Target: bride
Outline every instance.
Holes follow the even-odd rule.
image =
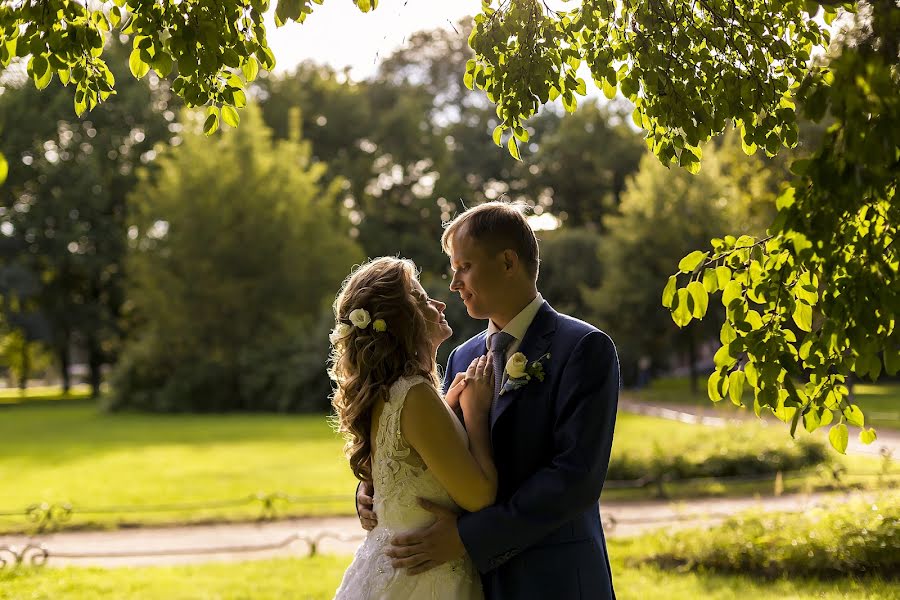
[[[477,511],[495,502],[497,475],[491,454],[488,416],[493,395],[492,364],[484,357],[474,360],[465,374],[458,377],[442,399],[436,365],[437,347],[453,333],[443,314],[446,305],[429,297],[418,281],[416,266],[408,260],[383,256],[359,267],[346,279],[333,306],[337,323],[332,333],[329,374],[337,385],[332,400],[339,429],[347,440],[345,450],[355,477],[375,483],[374,507],[379,521],[359,548],[334,597],[339,600],[429,598],[433,599],[476,600],[483,598],[479,574],[467,556],[413,576],[394,568],[384,552],[393,534],[429,525],[434,516],[419,505],[419,497],[457,511]],[[453,412],[461,409],[465,427]]]

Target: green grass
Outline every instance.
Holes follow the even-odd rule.
[[[626,395],[633,399],[656,403],[696,406],[721,412],[723,416],[740,411],[752,411],[748,407],[738,408],[727,399],[714,404],[705,393],[705,380],[701,378],[700,384],[701,390],[696,394],[691,392],[688,378],[661,378],[652,382],[649,386],[638,390],[629,390]],[[859,383],[854,386],[855,399],[866,415],[866,426],[900,429],[900,383],[891,383],[871,384]],[[748,392],[745,396],[744,404],[752,407],[752,395]]]
[[[18,404],[29,402],[84,400],[89,398],[91,393],[91,389],[89,385],[76,385],[71,387],[68,394],[63,394],[60,386],[37,386],[29,387],[24,390],[16,388],[4,388],[0,389],[0,406]]]
[[[277,503],[279,516],[354,514],[353,493],[356,485],[341,451],[342,442],[329,427],[324,416],[243,414],[196,415],[104,414],[88,404],[38,404],[0,408],[0,481],[16,483],[0,486],[0,511],[18,511],[36,502],[73,503],[77,513],[64,527],[107,527],[130,524],[188,523],[230,520],[251,520],[260,516],[260,503],[214,509],[123,514],[78,514],[77,508],[194,503],[239,499],[258,492],[282,492],[290,495],[337,498],[308,504]],[[659,419],[623,414],[618,418],[613,455],[651,456],[657,445],[669,454],[685,453],[711,432],[709,428]],[[728,484],[710,481],[666,486],[673,498],[713,495],[771,494],[772,482]],[[804,475],[785,477],[785,492],[805,491],[831,485],[812,468]],[[878,472],[878,459],[854,457],[842,460],[851,474]],[[606,500],[645,499],[655,493],[653,489],[609,490],[603,494]],[[23,516],[0,516],[0,532],[29,531],[32,527]],[[760,428],[762,434],[782,439],[787,433],[776,427]]]
[[[228,564],[210,564],[191,566],[110,569],[92,568],[37,569],[27,568],[0,574],[0,600],[104,600],[108,598],[152,600],[232,600],[331,599],[350,558],[345,557],[319,556],[314,558],[281,559]],[[878,579],[845,579],[831,581],[797,578],[763,581],[752,577],[695,572],[681,573],[648,565],[634,565],[656,542],[652,537],[626,540],[610,540],[609,548],[617,597],[621,600],[644,600],[648,598],[664,598],[668,600],[745,600],[793,600],[812,599],[836,600],[845,598],[890,600],[898,597],[897,585]]]

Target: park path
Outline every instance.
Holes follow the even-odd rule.
[[[0,559],[4,558],[4,545],[12,550],[5,550],[7,560],[17,553],[27,558],[35,554],[35,549],[23,550],[28,544],[41,545],[49,552],[48,566],[89,566],[112,567],[185,564],[215,561],[241,561],[276,557],[309,556],[312,542],[320,553],[351,555],[364,535],[355,517],[295,519],[274,522],[129,529],[111,531],[67,532],[34,536],[0,536]],[[874,495],[853,493],[829,493],[825,494],[799,494],[762,498],[716,498],[680,501],[605,502],[601,506],[607,537],[625,537],[660,528],[670,532],[680,528],[713,525],[736,513],[750,510],[762,512],[800,512],[825,504],[845,502],[857,497],[872,499]]]
[[[620,397],[618,411],[664,418],[689,423],[713,426],[724,426],[731,423],[749,420],[760,421],[750,410],[724,410],[707,407],[669,403],[658,403],[639,401],[625,394]],[[866,445],[859,441],[858,436],[851,432],[847,449],[848,454],[872,456],[881,456],[882,450],[887,449],[895,460],[900,459],[900,432],[882,428],[877,428],[878,439],[870,445]],[[761,421],[775,426],[786,427],[784,423],[771,416]],[[816,430],[815,435],[821,435],[827,444],[827,427]]]

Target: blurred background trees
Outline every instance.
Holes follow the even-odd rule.
[[[619,344],[626,384],[676,368],[697,375],[712,362],[708,350],[719,334],[703,321],[678,332],[658,299],[677,258],[725,231],[760,234],[774,213],[773,202],[787,176],[786,158],[746,157],[734,133],[706,146],[700,175],[668,170],[650,156],[623,100],[585,99],[571,116],[551,104],[531,123],[532,140],[516,162],[493,145],[489,134],[498,123],[493,105],[461,83],[471,51],[465,41],[472,23],[461,22],[452,30],[423,31],[383,61],[375,75],[359,82],[326,66],[304,63],[290,73],[261,75],[247,91],[252,103],[237,131],[226,127],[207,140],[198,130],[198,115],[182,110],[167,81],[152,73],[142,81],[117,71],[118,93],[79,120],[72,115],[70,91],[54,83],[41,92],[8,70],[0,99],[1,150],[11,164],[0,207],[0,289],[5,347],[10,378],[20,381],[24,339],[53,360],[31,360],[30,370],[66,384],[76,362],[97,392],[104,372],[111,368],[109,406],[159,410],[319,410],[327,407],[328,383],[324,370],[331,299],[352,265],[368,256],[400,254],[416,260],[428,292],[448,302],[448,318],[456,331],[439,356],[482,328],[448,289],[447,262],[438,243],[443,223],[468,206],[500,197],[528,202],[542,244],[541,291],[556,308],[604,327]],[[113,39],[111,52],[124,52]]]

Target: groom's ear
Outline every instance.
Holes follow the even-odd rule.
[[[518,254],[512,249],[507,249],[503,251],[503,258],[504,266],[507,271],[511,271],[516,267],[519,262]]]

